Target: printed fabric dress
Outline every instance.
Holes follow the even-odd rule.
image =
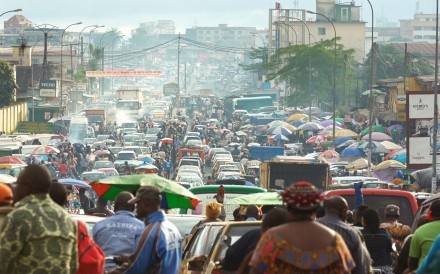
[[[267,231],[261,238],[253,254],[250,265],[255,268],[261,273],[286,273],[307,274],[318,273],[323,274],[346,273],[350,273],[355,265],[350,253],[344,241],[339,234],[336,234],[332,244],[320,250],[301,250],[291,245],[285,240],[278,235],[274,235],[271,231]]]

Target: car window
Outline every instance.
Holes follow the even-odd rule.
[[[188,249],[188,251],[184,256],[185,258],[189,258],[206,255],[207,256],[210,252],[216,238],[216,237],[224,226],[214,225],[216,226],[207,226],[202,229],[199,229],[193,237],[195,239],[190,242]]]
[[[119,153],[117,156],[117,160],[134,160],[135,158],[134,153]]]

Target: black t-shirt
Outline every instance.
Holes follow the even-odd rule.
[[[255,229],[249,231],[242,236],[238,241],[233,244],[227,249],[223,263],[223,269],[227,271],[234,271],[238,269],[242,261],[248,253],[254,250],[261,236],[261,229]]]
[[[390,236],[386,230],[381,227],[378,232],[374,234],[367,228],[361,230],[368,250],[373,261],[373,267],[378,266],[391,266],[392,264],[391,252],[393,252],[392,245],[392,240]]]

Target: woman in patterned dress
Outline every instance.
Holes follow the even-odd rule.
[[[315,221],[317,212],[321,206],[324,198],[322,193],[316,190],[314,186],[308,182],[297,182],[284,190],[281,195],[292,217],[290,222],[270,229],[263,234],[250,261],[251,273],[286,273],[307,274],[318,273],[322,274],[345,273],[350,273],[354,266],[352,258],[343,239],[334,231],[322,225]]]

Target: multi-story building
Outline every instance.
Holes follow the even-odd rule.
[[[216,45],[227,46],[241,48],[248,48],[254,45],[254,39],[253,35],[256,31],[256,27],[230,27],[226,24],[220,24],[216,27],[195,27],[186,29],[186,37],[193,40],[204,43]]]
[[[411,40],[415,42],[422,42],[435,43],[436,21],[436,14],[429,14],[415,13],[413,19],[408,19],[400,20],[400,36]]]
[[[15,15],[6,21],[4,21],[4,33],[7,34],[22,34],[25,29],[30,27],[32,26],[32,22],[25,17],[21,15]]]
[[[277,49],[294,44],[302,44],[315,43],[320,41],[333,39],[335,35],[341,39],[337,42],[343,44],[346,49],[355,49],[355,59],[360,62],[365,57],[365,22],[361,21],[360,16],[360,6],[357,6],[353,3],[336,3],[336,0],[316,0],[316,13],[323,14],[331,20],[330,23],[324,16],[316,15],[316,20],[311,20],[306,15],[306,10],[296,9],[269,9],[269,24],[268,41],[269,49]],[[332,22],[334,26],[333,30]]]

